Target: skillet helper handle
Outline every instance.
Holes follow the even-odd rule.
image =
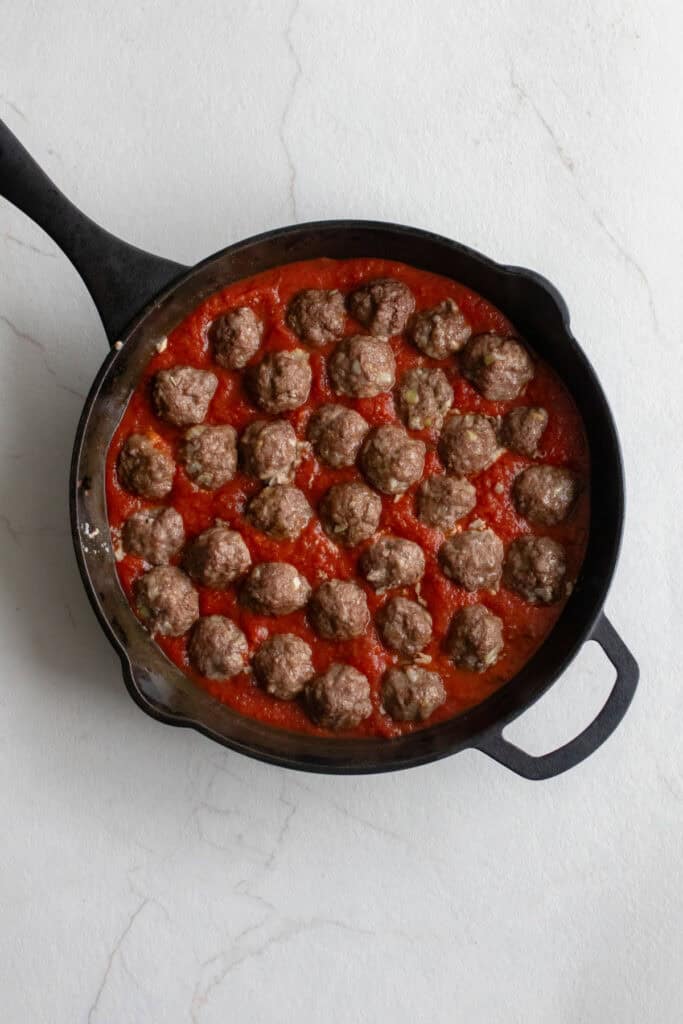
[[[110,343],[116,342],[126,327],[159,292],[186,271],[186,267],[145,252],[120,240],[97,225],[74,206],[54,184],[4,123],[0,119],[0,194],[37,223],[58,244],[81,276],[96,305]]]
[[[478,749],[522,777],[533,780],[542,780],[552,778],[574,767],[593,753],[610,737],[622,720],[633,698],[639,678],[639,668],[633,656],[605,615],[601,614],[591,636],[602,648],[617,672],[616,680],[605,704],[596,717],[580,734],[563,746],[542,756],[533,756],[503,738],[501,728],[489,732],[475,745]]]

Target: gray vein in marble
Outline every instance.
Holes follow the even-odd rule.
[[[59,253],[53,252],[48,252],[18,238],[10,233],[4,233],[1,237],[6,241],[34,253],[51,258],[57,258]]]
[[[46,371],[55,381],[56,386],[61,390],[78,398],[83,402],[85,399],[85,394],[61,382],[58,377],[57,372],[51,365],[48,359],[45,347],[40,341],[27,333],[22,331],[11,321],[5,315],[0,315],[0,322],[4,323],[16,337],[18,339],[26,342],[38,352],[44,367]]]
[[[88,1024],[92,1022],[112,969],[115,958],[120,951],[127,937],[130,933],[134,925],[136,920],[145,908],[151,901],[148,896],[140,904],[130,917],[125,927],[108,955],[106,967],[99,986],[94,1000],[90,1007],[87,1017]]]
[[[6,514],[0,514],[0,522],[14,543],[18,546],[20,545],[19,535],[12,522]]]
[[[28,122],[28,118],[20,108],[19,108],[17,104],[4,95],[0,95],[0,102],[4,104],[8,107],[21,118],[24,122]]]
[[[300,0],[295,0],[289,15],[284,35],[288,51],[294,66],[294,73],[291,80],[280,122],[279,135],[287,163],[289,180],[288,187],[289,202],[294,221],[298,220],[296,193],[297,172],[287,136],[288,122],[298,85],[303,73],[302,66],[292,38],[292,29],[300,7]]]

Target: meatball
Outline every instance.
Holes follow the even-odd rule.
[[[297,538],[312,517],[312,510],[303,492],[294,486],[289,485],[275,484],[265,488],[250,501],[248,508],[248,516],[253,525],[262,532],[277,539],[292,539]]]
[[[546,410],[540,407],[530,407],[522,406],[512,410],[503,416],[500,432],[501,443],[508,449],[533,459],[538,453],[538,446],[548,424],[548,414]]]
[[[359,288],[349,296],[349,308],[353,316],[366,327],[373,336],[390,336],[400,333],[404,328],[415,307],[415,299],[408,286],[402,282],[386,278],[373,281]]]
[[[311,588],[308,582],[293,565],[283,562],[262,562],[254,567],[247,578],[241,592],[241,601],[247,608],[259,614],[271,616],[286,615],[302,608],[307,604],[311,593]]]
[[[134,433],[127,438],[118,456],[117,471],[119,481],[126,490],[141,497],[149,499],[159,499],[165,497],[172,489],[175,470],[175,463],[167,453],[157,448],[151,438],[146,435]]]
[[[462,609],[453,616],[446,638],[445,649],[455,665],[459,668],[477,672],[482,672],[496,663],[503,649],[503,621],[481,604],[473,604]]]
[[[447,469],[459,475],[474,475],[486,468],[494,461],[498,449],[496,435],[493,425],[487,417],[477,414],[451,415],[446,421],[438,442],[438,454]]]
[[[312,373],[307,353],[302,350],[272,352],[265,356],[261,363],[249,369],[246,379],[248,388],[257,405],[266,412],[275,414],[299,408],[308,400],[312,381]]]
[[[325,345],[341,335],[345,326],[346,315],[343,295],[337,290],[306,289],[294,296],[289,305],[287,315],[287,325],[303,341],[316,346]]]
[[[324,583],[315,590],[310,602],[308,612],[313,628],[324,639],[339,640],[361,636],[366,632],[370,624],[370,615],[364,591],[356,583],[333,579]]]
[[[497,589],[501,577],[504,551],[501,539],[491,529],[477,530],[471,529],[454,535],[440,546],[438,560],[444,575],[468,591],[475,591],[483,588]]]
[[[154,565],[166,564],[178,553],[184,544],[185,536],[183,520],[179,513],[173,508],[158,508],[139,511],[130,516],[123,526],[122,539],[124,549],[129,553],[137,556]]]
[[[176,426],[186,426],[200,423],[204,420],[218,384],[218,379],[213,373],[188,366],[175,366],[168,369],[159,371],[155,376],[152,389],[152,399],[155,411],[160,418]]]
[[[285,483],[292,480],[298,460],[298,448],[296,435],[291,424],[282,420],[268,421],[258,420],[251,423],[242,434],[240,445],[240,451],[244,472],[267,483]]]
[[[534,375],[533,363],[526,349],[515,338],[506,338],[490,332],[472,337],[462,353],[461,369],[463,374],[486,399],[494,401],[505,401],[517,398]]]
[[[517,476],[513,485],[513,499],[518,512],[530,522],[538,525],[553,526],[563,522],[571,512],[578,496],[578,480],[574,473],[565,468],[548,465],[531,466]]]
[[[250,553],[241,535],[237,532],[223,525],[217,525],[200,533],[187,548],[184,560],[185,567],[189,574],[205,586],[217,589],[225,589],[248,570],[251,564]]]
[[[134,595],[137,612],[153,634],[157,632],[165,636],[181,636],[192,626],[199,616],[199,607],[198,594],[194,589],[188,576],[178,568],[173,566],[157,566],[136,580],[134,586]]]
[[[504,564],[503,581],[506,587],[513,591],[532,604],[551,604],[557,601],[563,596],[566,571],[566,558],[564,546],[549,537],[526,535],[516,539],[509,547]]]
[[[398,390],[397,401],[398,412],[405,425],[411,430],[421,430],[427,428],[441,428],[445,417],[453,402],[453,390],[444,372],[437,368],[416,367],[407,371],[403,376]]]
[[[358,412],[340,405],[326,404],[317,409],[309,421],[307,436],[320,460],[335,468],[351,465],[355,462],[360,447],[369,429],[368,423]]]
[[[371,431],[361,450],[360,461],[361,467],[368,480],[381,492],[394,495],[403,493],[420,479],[423,473],[426,448],[424,442],[409,437],[405,430],[398,426],[386,424]]]
[[[441,678],[438,674],[413,665],[403,668],[393,667],[385,674],[382,685],[382,704],[387,713],[396,721],[425,721],[446,701],[446,692]]]
[[[303,691],[305,684],[315,675],[311,659],[312,654],[310,646],[296,635],[287,633],[272,635],[262,643],[252,660],[252,664],[255,676],[260,685],[271,695],[282,700],[293,700]]]
[[[443,530],[450,530],[455,526],[456,522],[468,514],[475,507],[477,498],[475,488],[467,479],[445,475],[435,475],[425,479],[418,489],[416,507],[417,517],[423,524]]]
[[[214,358],[217,364],[229,370],[242,369],[259,349],[263,332],[263,324],[250,307],[238,307],[220,316],[210,325],[209,336],[213,346]]]
[[[237,467],[237,434],[233,427],[226,425],[214,426],[198,425],[187,429],[180,447],[180,460],[189,478],[203,490],[216,490],[233,478]]]
[[[367,677],[350,665],[333,663],[324,673],[316,677],[307,684],[305,693],[308,712],[312,720],[320,726],[335,730],[353,728],[371,714],[370,686]]]
[[[360,561],[360,569],[365,578],[375,590],[382,591],[396,587],[415,585],[421,578],[425,570],[425,557],[422,549],[416,542],[393,536],[386,536],[379,539],[366,549]]]
[[[373,397],[390,391],[395,381],[395,358],[390,346],[385,340],[362,335],[355,335],[339,342],[328,359],[328,371],[335,393],[357,398]]]
[[[333,539],[344,546],[351,547],[372,536],[378,528],[382,510],[382,503],[380,497],[364,484],[356,482],[348,482],[332,486],[323,498],[318,510],[322,525],[326,533]]]
[[[199,619],[192,632],[188,647],[188,654],[191,665],[202,675],[211,679],[223,679],[232,677],[244,670],[248,652],[248,646],[246,638],[240,629],[229,619],[221,615],[210,615]]]
[[[426,355],[435,359],[445,359],[451,354],[460,350],[471,336],[471,329],[455,302],[451,299],[447,299],[433,308],[417,313],[411,320],[409,327],[409,336],[415,346]]]
[[[432,633],[432,618],[428,611],[416,602],[403,597],[393,597],[379,611],[376,617],[376,622],[382,641],[387,648],[404,656],[413,656],[419,652],[429,643]]]

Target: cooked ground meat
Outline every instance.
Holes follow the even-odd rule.
[[[461,368],[463,374],[485,398],[494,401],[505,401],[517,398],[534,375],[533,363],[526,349],[515,338],[505,338],[492,333],[486,333],[471,338],[462,353]]]
[[[433,308],[419,312],[412,317],[409,327],[409,337],[417,348],[428,356],[435,359],[445,359],[451,354],[460,350],[471,336],[471,329],[455,302],[451,299],[447,299]]]
[[[286,615],[302,608],[307,604],[311,593],[311,588],[308,582],[293,565],[283,562],[262,562],[252,569],[244,584],[240,595],[242,603],[251,610],[257,613],[270,616]]]
[[[415,542],[395,536],[386,536],[379,539],[366,549],[360,561],[361,572],[375,590],[380,591],[396,587],[415,585],[423,576],[425,569],[425,557],[422,548]]]
[[[540,441],[548,424],[548,413],[544,408],[520,406],[505,414],[501,422],[500,435],[501,443],[508,449],[531,458],[537,456]]]
[[[453,390],[444,372],[439,368],[416,367],[403,374],[397,396],[397,409],[402,420],[409,429],[418,430],[433,428],[440,429],[445,417],[453,402]]]
[[[325,531],[332,539],[345,546],[352,547],[373,535],[377,530],[380,520],[382,509],[381,499],[367,485],[356,482],[348,482],[332,486],[323,498],[318,510],[321,522]]]
[[[266,534],[277,539],[297,538],[309,521],[313,512],[303,492],[292,485],[275,484],[265,488],[254,497],[249,504],[247,512],[249,519],[256,528]]]
[[[468,514],[475,507],[477,498],[475,486],[464,478],[445,475],[435,475],[425,479],[417,490],[416,509],[418,519],[426,525],[443,530],[450,530],[455,526],[456,522]]]
[[[318,725],[335,730],[353,728],[371,714],[370,686],[367,677],[350,665],[333,663],[324,673],[314,678],[307,684],[305,693],[308,712],[312,720]]]
[[[497,589],[501,577],[504,552],[502,541],[491,529],[479,530],[470,529],[454,535],[441,545],[438,554],[438,560],[444,575],[468,591],[473,591],[484,588]]]
[[[237,434],[233,427],[226,425],[213,426],[198,425],[187,429],[180,447],[180,460],[189,478],[198,486],[206,490],[216,490],[233,478],[237,467]]]
[[[324,583],[315,590],[309,604],[308,614],[314,629],[323,638],[336,640],[347,639],[363,635],[370,625],[370,616],[365,593],[356,583],[333,579]]]
[[[188,576],[178,568],[173,566],[157,566],[134,582],[134,595],[137,612],[152,633],[156,632],[166,636],[179,636],[185,633],[199,617],[199,605],[198,596]]]
[[[287,315],[287,325],[303,341],[316,346],[324,345],[338,338],[344,332],[346,314],[343,295],[337,290],[306,289],[294,296],[289,305]]]
[[[202,532],[191,542],[186,551],[184,561],[185,568],[191,576],[206,586],[217,589],[225,589],[248,570],[251,564],[250,553],[241,535],[237,532],[223,525],[217,525]]]
[[[404,656],[414,656],[429,643],[432,633],[432,618],[428,611],[416,602],[403,597],[393,597],[377,612],[376,623],[382,641],[387,648]]]
[[[246,638],[240,629],[229,619],[221,615],[210,615],[199,619],[192,632],[188,647],[189,662],[201,675],[213,679],[223,679],[232,677],[244,670],[248,652],[248,646]]]
[[[185,534],[183,520],[179,513],[173,508],[158,508],[138,511],[130,516],[125,523],[122,530],[122,540],[124,549],[129,553],[136,555],[153,565],[159,565],[167,563],[179,552],[185,542]]]
[[[245,379],[249,392],[258,406],[265,411],[274,414],[299,408],[308,400],[312,381],[312,373],[308,353],[300,350],[271,352],[257,365],[247,370]]]
[[[372,335],[388,337],[400,333],[404,328],[415,307],[415,299],[408,286],[399,281],[387,278],[372,281],[353,292],[349,297],[348,303],[351,314],[368,329]]]
[[[574,473],[565,468],[548,465],[531,466],[519,474],[515,479],[513,486],[513,499],[518,512],[530,522],[538,525],[553,526],[562,522],[568,517],[574,506],[579,492],[578,480]]]
[[[447,469],[459,475],[474,475],[486,468],[494,461],[497,450],[497,442],[495,430],[491,422],[487,417],[477,414],[451,415],[446,421],[438,441],[438,454]]]
[[[250,307],[239,307],[218,317],[212,324],[209,330],[209,336],[213,345],[214,357],[217,364],[227,369],[232,370],[243,368],[259,349],[263,332],[263,324]]]
[[[326,404],[317,409],[312,416],[308,425],[307,436],[320,460],[335,468],[351,465],[355,462],[359,449],[369,429],[369,425],[363,417],[354,410],[335,404]]]
[[[395,382],[395,359],[391,348],[387,342],[381,339],[362,335],[356,335],[340,341],[328,359],[328,372],[335,392],[356,398],[373,397],[390,391]]]
[[[446,693],[441,677],[436,673],[414,665],[403,668],[395,667],[388,670],[384,677],[382,685],[382,704],[387,713],[396,721],[425,721],[446,701]]]
[[[361,468],[369,481],[379,490],[387,494],[401,494],[420,479],[423,473],[426,450],[425,444],[421,441],[410,437],[403,428],[389,424],[373,429],[362,446],[360,457]]]
[[[503,579],[505,586],[532,604],[552,604],[563,596],[566,571],[566,558],[564,546],[549,537],[526,535],[516,539],[509,547],[504,564]]]
[[[445,642],[446,651],[457,667],[481,673],[496,663],[503,649],[503,621],[481,604],[466,606],[454,615]]]
[[[252,660],[255,677],[261,686],[271,695],[282,700],[293,700],[303,691],[305,684],[315,675],[311,659],[312,653],[310,646],[303,640],[294,634],[284,633],[272,635],[262,643]]]
[[[119,454],[117,464],[117,473],[119,481],[124,489],[141,497],[154,500],[165,497],[172,489],[175,471],[175,463],[170,456],[155,445],[151,438],[146,435],[134,433],[127,438]]]
[[[243,468],[246,473],[268,483],[287,483],[293,478],[298,459],[298,449],[296,435],[292,426],[289,422],[282,420],[270,421],[256,420],[247,427],[242,435],[240,443],[240,452]]]
[[[176,426],[186,426],[201,423],[205,418],[218,384],[218,379],[213,373],[188,366],[175,366],[168,369],[159,371],[155,376],[152,388],[152,400],[156,414],[162,419]]]

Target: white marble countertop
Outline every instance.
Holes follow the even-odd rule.
[[[571,307],[574,330],[602,377],[621,430],[630,498],[623,555],[606,609],[642,664],[641,687],[622,728],[591,760],[552,782],[531,784],[473,751],[405,774],[357,778],[307,776],[275,769],[226,752],[193,733],[165,728],[140,713],[123,690],[118,663],[86,602],[72,553],[67,516],[68,461],[81,403],[106,350],[104,334],[84,285],[53,243],[20,213],[0,200],[0,821],[0,1005],[3,1024],[100,1024],[412,1021],[546,1024],[678,1022],[682,1003],[683,694],[678,653],[682,591],[680,432],[683,215],[681,210],[680,5],[634,3],[396,2],[200,3],[124,0],[112,6],[66,1],[60,5],[6,4],[0,41],[0,114],[72,199],[111,232],[188,264],[238,238],[299,219],[366,217],[410,223],[454,237],[503,261],[532,266],[557,283]],[[560,683],[508,733],[535,754],[570,738],[594,715],[611,687],[610,669],[600,651],[589,645]]]

